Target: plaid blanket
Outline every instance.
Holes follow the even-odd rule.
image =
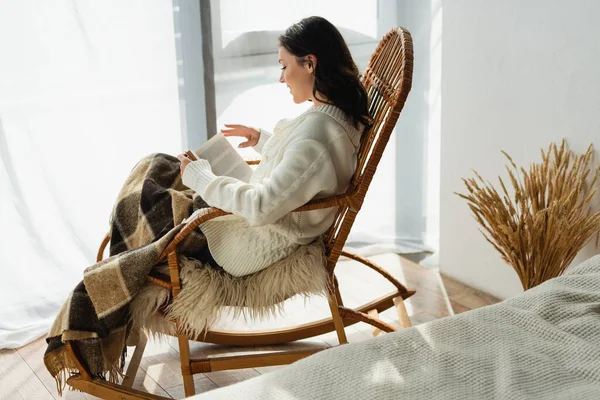
[[[147,280],[161,253],[184,225],[182,221],[194,211],[208,206],[197,194],[182,184],[178,158],[164,154],[153,154],[141,160],[134,168],[121,190],[111,216],[111,234],[110,257],[89,267],[85,270],[83,279],[69,296],[60,311],[47,337],[48,347],[44,356],[45,366],[56,380],[60,394],[69,375],[78,372],[77,367],[66,351],[65,342],[70,340],[95,377],[105,378],[108,371],[110,381],[115,382],[122,373],[128,339],[137,336],[137,332],[132,332],[129,314],[129,303]],[[180,251],[187,256],[213,264],[204,235],[198,229],[180,245]]]

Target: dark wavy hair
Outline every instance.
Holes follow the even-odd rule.
[[[295,56],[299,64],[308,63],[307,55],[312,54],[317,58],[317,64],[314,69],[315,81],[312,95],[320,102],[335,105],[351,117],[356,128],[360,122],[367,129],[371,126],[372,120],[368,108],[368,96],[360,80],[361,76],[344,39],[336,27],[324,18],[316,16],[312,16],[301,20],[288,28],[279,38],[279,45]],[[317,98],[317,92],[323,95],[325,99]]]

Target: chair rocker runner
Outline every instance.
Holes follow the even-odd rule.
[[[372,325],[374,335],[396,331],[394,327],[379,319],[377,314],[395,306],[402,328],[411,326],[404,303],[415,292],[408,289],[381,267],[362,257],[342,250],[356,216],[360,209],[378,164],[411,88],[413,65],[413,51],[411,34],[406,30],[400,27],[392,30],[384,36],[370,59],[362,80],[369,97],[369,110],[373,118],[373,126],[361,139],[356,170],[349,188],[344,194],[312,201],[294,211],[305,211],[338,206],[336,219],[324,240],[327,260],[328,300],[331,312],[331,318],[283,329],[246,332],[210,330],[195,337],[186,337],[179,321],[175,321],[179,346],[185,395],[190,396],[195,393],[193,374],[214,371],[288,364],[310,355],[320,350],[302,350],[190,360],[189,340],[232,346],[266,346],[286,343],[324,334],[335,330],[340,344],[347,343],[345,328],[359,321]],[[344,307],[334,270],[340,255],[355,260],[379,273],[395,286],[395,291],[355,309]],[[79,374],[68,379],[67,383],[74,388],[107,399],[161,399],[165,398],[131,388],[146,342],[144,337],[136,347],[123,381],[120,385],[93,378],[81,360],[75,342],[66,342],[67,349],[79,370]],[[229,213],[215,208],[206,208],[186,224],[167,247],[160,258],[161,262],[167,257],[170,274],[170,281],[149,277],[150,282],[170,290],[172,300],[181,292],[180,267],[177,245],[189,234],[204,222]],[[107,235],[100,247],[97,260],[101,261],[111,236]]]

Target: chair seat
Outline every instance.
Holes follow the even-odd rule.
[[[216,321],[221,311],[226,307],[232,307],[235,318],[241,314],[255,319],[277,314],[282,308],[285,300],[296,295],[310,296],[327,295],[327,285],[326,258],[322,241],[318,241],[311,244],[301,246],[291,255],[256,273],[240,277],[236,277],[184,256],[180,259],[181,271],[182,289],[173,302],[170,302],[170,291],[161,284],[148,284],[136,295],[131,305],[131,314],[135,328],[143,328],[155,334],[174,334],[174,324],[167,322],[179,319],[189,335],[197,335]],[[157,265],[157,271],[168,276],[168,265]],[[167,318],[157,317],[157,312],[162,310]]]

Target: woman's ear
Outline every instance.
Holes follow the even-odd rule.
[[[307,57],[307,61],[308,71],[313,74],[315,73],[315,71],[317,63],[317,57],[312,54],[310,54],[305,57]]]

